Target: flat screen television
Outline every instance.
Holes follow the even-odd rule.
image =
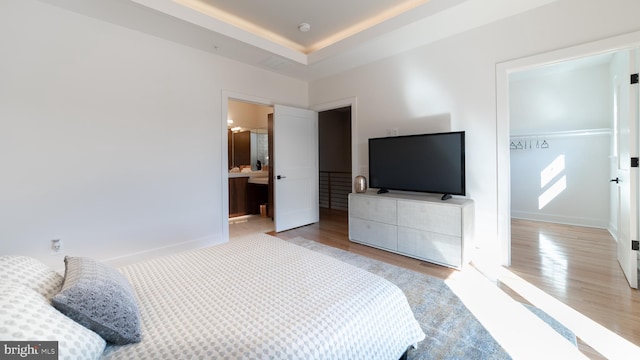
[[[453,132],[400,136],[369,139],[369,183],[371,188],[376,188],[383,192],[390,190],[435,193],[443,194],[443,201],[454,195],[466,195],[465,170],[465,131]]]

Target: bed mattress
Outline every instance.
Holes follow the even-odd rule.
[[[233,240],[228,243],[151,260],[120,268],[134,288],[141,315],[143,339],[140,343],[121,346],[108,346],[103,355],[106,359],[269,359],[398,359],[408,347],[422,340],[424,335],[400,289],[383,278],[333,258],[261,233]]]

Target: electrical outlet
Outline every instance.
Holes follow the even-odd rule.
[[[398,132],[399,134],[398,128],[388,128],[387,131],[387,136],[398,136]]]
[[[63,244],[61,239],[53,239],[51,240],[51,244],[50,251],[51,249],[51,254],[58,254],[62,252],[63,250]]]

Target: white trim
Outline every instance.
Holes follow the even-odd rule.
[[[545,214],[523,211],[512,211],[511,218],[517,219],[550,222],[560,224],[596,228],[608,230],[609,221],[594,218],[576,217],[561,215]]]
[[[497,187],[497,232],[500,251],[500,262],[507,267],[511,264],[510,207],[510,154],[509,147],[510,129],[509,106],[509,75],[519,71],[528,70],[540,66],[578,59],[584,57],[632,48],[640,46],[640,31],[630,33],[584,44],[574,46],[501,63],[496,65],[496,104],[497,108],[496,129]]]
[[[551,138],[562,137],[560,138],[569,137],[594,136],[611,136],[612,132],[611,128],[604,128],[600,129],[586,129],[582,130],[560,131],[545,132],[527,133],[522,133],[510,132],[510,138],[542,137]]]
[[[183,242],[141,251],[111,258],[102,261],[114,267],[124,266],[157,257],[173,254],[180,252],[202,248],[211,246],[227,242],[229,240],[213,235],[208,236]]]

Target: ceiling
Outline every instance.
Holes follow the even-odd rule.
[[[358,33],[379,25],[383,22],[425,4],[429,0],[374,0],[328,1],[274,0],[267,1],[245,0],[173,0],[178,3],[222,20],[244,30],[255,33],[267,40],[306,54],[312,53]],[[303,32],[299,28],[301,24],[309,24],[309,30]]]
[[[39,0],[45,2],[209,52],[306,81],[332,75],[482,26],[557,1],[551,0],[319,0],[94,0]],[[298,27],[302,22],[311,25],[308,32],[299,32]]]

